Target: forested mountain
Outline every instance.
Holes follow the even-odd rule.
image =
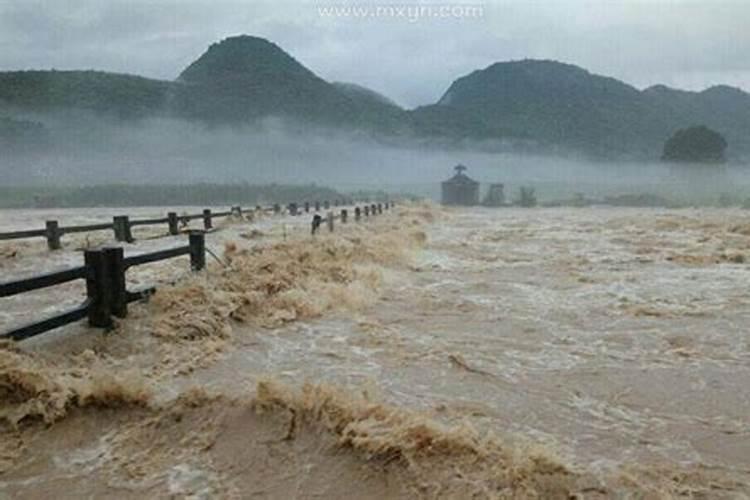
[[[319,77],[273,43],[261,38],[247,36],[231,37],[213,45],[197,60],[181,73],[174,87],[174,98],[171,103],[171,112],[181,116],[213,122],[243,122],[266,116],[277,116],[293,118],[316,124],[373,127],[379,127],[379,120],[387,121],[399,115],[401,110],[390,105],[344,91]]]
[[[17,140],[34,144],[33,134],[45,135],[44,115],[73,109],[128,122],[151,117],[171,117],[219,126],[252,123],[267,117],[281,117],[301,124],[303,129],[311,125],[361,131],[382,139],[396,138],[402,143],[431,141],[453,147],[466,147],[473,141],[496,144],[499,149],[510,144],[524,144],[523,148],[579,154],[606,159],[659,159],[665,141],[678,129],[704,124],[722,134],[729,141],[728,158],[750,157],[750,95],[736,88],[717,86],[701,92],[682,91],[659,85],[642,91],[615,79],[597,75],[575,66],[552,61],[530,60],[496,63],[455,80],[436,104],[405,111],[388,98],[356,84],[327,82],[270,41],[252,36],[230,37],[213,45],[172,82],[93,71],[25,71],[0,73],[0,138],[6,146]]]

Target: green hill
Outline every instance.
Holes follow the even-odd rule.
[[[184,70],[178,79],[171,110],[180,116],[214,122],[244,122],[268,116],[280,116],[328,126],[357,126],[370,129],[383,129],[388,126],[395,126],[402,110],[391,105],[345,91],[322,79],[306,68],[276,45],[264,39],[250,36],[239,36],[226,39],[212,46],[197,60]]]
[[[47,112],[72,108],[86,110],[125,119],[140,118],[165,110],[171,83],[129,75],[115,74],[96,71],[34,71],[0,72],[0,108],[39,112]]]
[[[714,87],[703,92],[685,92],[658,86],[641,91],[616,79],[593,74],[579,67],[552,61],[525,60],[493,64],[454,81],[439,101],[427,109],[434,114],[441,107],[443,115],[468,114],[477,122],[476,128],[481,131],[488,129],[498,136],[521,138],[534,141],[541,147],[563,149],[602,158],[657,159],[660,155],[664,141],[677,130],[698,123],[704,123],[725,135],[730,143],[730,153],[736,157],[750,155],[750,94],[728,87]]]
[[[267,117],[281,117],[299,124],[304,131],[310,125],[362,131],[384,140],[429,142],[449,147],[464,147],[476,140],[505,146],[522,144],[525,150],[569,152],[600,158],[659,159],[664,142],[677,130],[702,123],[727,137],[729,159],[750,157],[750,94],[722,85],[700,92],[688,92],[657,85],[642,91],[613,78],[593,74],[576,66],[553,61],[529,60],[496,63],[455,80],[437,103],[412,110],[402,109],[386,97],[356,84],[326,82],[271,41],[251,36],[234,36],[214,44],[173,81],[161,81],[134,76],[93,71],[34,71],[0,72],[0,115],[16,121],[0,123],[0,131],[5,145],[44,135],[45,114],[72,109],[127,121],[153,117],[172,117],[216,125],[235,125],[255,122]],[[23,121],[41,124],[41,128],[28,127],[19,133]]]
[[[657,150],[663,143],[663,135],[668,129],[662,122],[662,118],[651,108],[638,90],[615,79],[593,75],[578,67],[551,61],[527,61],[494,64],[483,70],[476,71],[455,81],[435,106],[470,114],[479,122],[495,130],[501,127],[506,136],[532,139],[542,145],[555,146],[600,156],[639,156]]]

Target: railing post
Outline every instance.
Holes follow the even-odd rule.
[[[176,212],[170,212],[167,214],[169,229],[169,235],[179,235],[179,221],[178,216]]]
[[[341,212],[341,220],[342,224],[347,224],[348,212],[346,209],[342,209]]]
[[[212,217],[211,210],[209,209],[205,209],[203,210],[203,214],[204,230],[208,230],[212,229]]]
[[[124,258],[124,252],[122,247],[108,247],[103,249],[104,254],[107,264],[107,268],[109,272],[110,288],[110,294],[109,295],[111,314],[119,318],[126,318],[128,307],[126,288]]]
[[[85,264],[88,269],[88,275],[86,279],[86,285],[87,295],[89,302],[88,320],[91,327],[110,328],[112,324],[110,299],[111,295],[111,277],[107,260],[103,251],[99,249],[95,250],[84,250],[84,256]]]
[[[315,213],[320,211],[320,202],[318,201],[317,200],[314,204]]]
[[[326,199],[323,203],[324,210],[328,210],[330,207],[330,202],[327,200]]]
[[[113,225],[115,236],[116,241],[123,242],[132,243],[134,240],[132,236],[131,229],[129,221],[129,217],[125,215],[126,216],[114,216],[113,221]]]
[[[133,236],[132,235],[132,229],[129,221],[129,217],[125,215],[124,223],[126,242],[128,243],[132,243],[135,241]]]
[[[316,213],[313,217],[311,225],[311,234],[314,235],[316,234],[319,228],[322,223],[322,219],[321,215],[317,214]]]
[[[304,206],[305,213],[309,213],[310,209],[310,203],[305,201]]]
[[[191,269],[194,271],[202,271],[205,267],[205,233],[201,231],[191,231],[189,234],[189,241],[190,253]]]
[[[358,205],[356,208],[355,206],[355,221],[358,223],[361,217],[361,209]]]
[[[47,242],[49,250],[59,250],[61,247],[59,226],[58,221],[54,220],[47,220],[46,223],[46,234]]]
[[[113,228],[115,240],[122,243],[125,239],[122,222],[122,216],[113,216]]]
[[[329,211],[327,215],[327,224],[330,232],[334,232],[334,213]]]

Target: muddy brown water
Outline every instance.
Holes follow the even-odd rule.
[[[0,366],[13,375],[0,378],[4,408],[42,401],[42,385],[17,381],[37,371],[65,379],[67,411],[51,425],[41,425],[33,415],[4,432],[0,498],[82,497],[303,498],[513,497],[620,496],[747,498],[750,492],[750,355],[747,327],[750,316],[750,214],[732,209],[445,209],[418,206],[404,208],[373,223],[349,226],[311,240],[305,233],[307,219],[263,221],[263,236],[247,237],[251,224],[231,225],[214,235],[217,248],[234,241],[240,253],[288,241],[268,255],[237,257],[233,265],[247,266],[251,258],[287,263],[276,268],[196,279],[189,294],[178,288],[175,297],[190,297],[192,309],[176,311],[168,299],[137,307],[115,335],[104,336],[79,325],[23,346],[24,365]],[[97,397],[85,404],[77,380],[97,377],[104,371],[144,386],[148,403]],[[337,388],[359,403],[333,403],[327,395],[281,397],[271,412],[257,412],[256,384],[269,380],[298,392],[304,383]],[[6,258],[4,270],[23,270],[45,258],[36,251]],[[313,266],[298,249],[323,244],[323,239],[346,242],[311,255],[327,264]],[[417,427],[428,433],[429,451],[412,445]],[[187,331],[182,317],[200,333],[154,336],[154,330]],[[196,396],[197,404],[184,400],[197,387],[220,400]],[[549,473],[539,456],[566,470]],[[137,279],[165,279],[163,269]],[[409,414],[396,417],[381,408],[396,408]],[[286,426],[300,418],[292,439]],[[252,311],[265,318],[261,324],[248,318]],[[488,456],[504,466],[489,467]],[[195,319],[205,312],[212,320]]]

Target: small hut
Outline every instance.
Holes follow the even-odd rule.
[[[479,183],[467,176],[464,172],[468,168],[462,165],[458,165],[454,168],[456,173],[453,177],[447,180],[442,183],[442,203],[446,205],[461,205],[466,206],[477,205],[479,202]]]

